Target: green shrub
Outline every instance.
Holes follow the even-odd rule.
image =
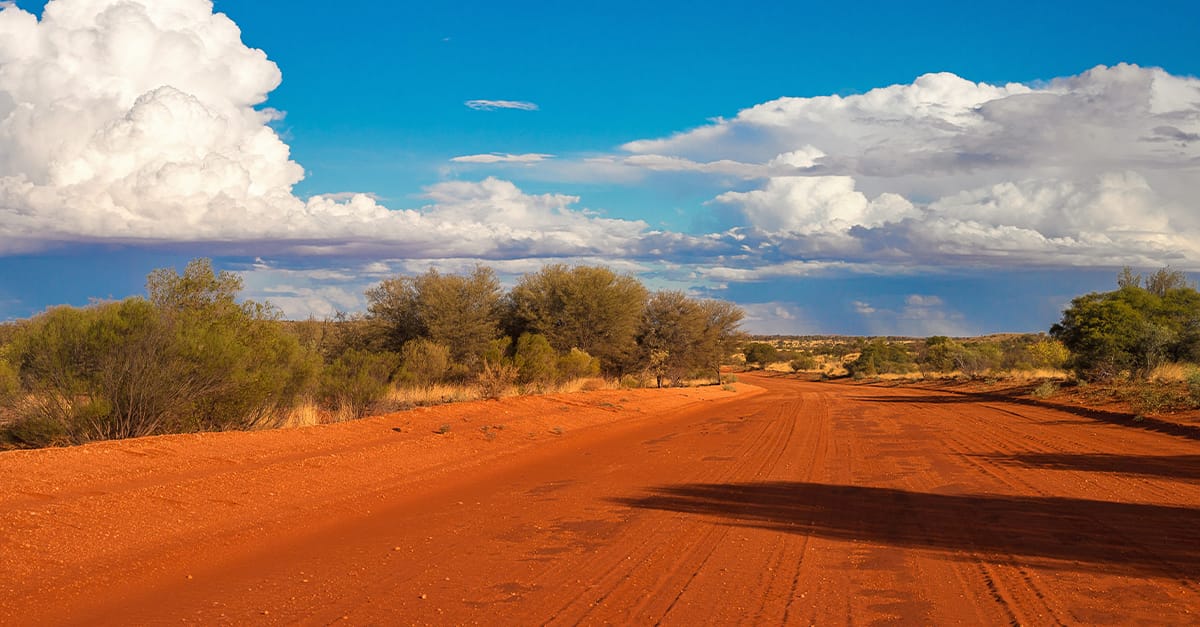
[[[0,407],[7,406],[16,400],[20,392],[20,381],[18,372],[16,367],[3,358],[0,358]]]
[[[407,342],[403,347],[400,357],[400,370],[397,376],[399,382],[408,386],[427,390],[445,379],[452,366],[449,347],[422,338]]]
[[[1047,399],[1053,397],[1058,392],[1059,388],[1058,384],[1050,381],[1045,381],[1038,385],[1031,393],[1035,397],[1041,399]]]
[[[573,348],[558,358],[557,368],[560,380],[567,381],[598,376],[600,372],[600,361],[587,353],[577,348]]]
[[[540,334],[523,333],[518,339],[514,356],[513,362],[517,370],[517,380],[522,384],[541,390],[558,378],[557,364],[558,357],[546,337]]]
[[[789,366],[795,372],[810,370],[814,370],[818,367],[817,360],[810,354],[800,354],[790,361]]]
[[[14,437],[24,443],[70,443],[200,430],[241,429],[269,424],[300,396],[308,391],[316,369],[316,358],[277,322],[278,312],[266,304],[234,301],[241,280],[228,273],[214,273],[206,259],[191,262],[182,276],[169,269],[156,271],[148,278],[149,299],[133,298],[81,308],[61,307],[47,311],[19,327],[5,353],[17,364],[28,396],[21,409]]]
[[[759,366],[764,366],[778,360],[779,356],[777,349],[771,344],[760,342],[754,342],[746,345],[743,349],[743,353],[747,364],[755,364]]]
[[[1173,404],[1171,396],[1167,390],[1155,385],[1148,385],[1139,389],[1132,400],[1131,406],[1138,418],[1158,413],[1168,408]]]
[[[915,371],[916,365],[907,348],[902,344],[880,340],[875,340],[863,348],[859,358],[847,365],[847,369],[856,380],[881,374],[903,374]]]
[[[1193,406],[1200,408],[1200,369],[1193,369],[1188,376],[1187,381],[1187,386],[1189,398]]]
[[[1187,283],[1182,274],[1165,268],[1147,279],[1146,288],[1142,287],[1141,277],[1128,270],[1119,281],[1119,290],[1102,293],[1091,293],[1075,298],[1063,313],[1062,320],[1051,328],[1051,336],[1060,341],[1071,351],[1070,365],[1080,378],[1094,381],[1111,379],[1126,374],[1144,378],[1157,366],[1170,361],[1194,361],[1200,357],[1200,293]]]
[[[399,362],[398,356],[393,353],[373,353],[357,349],[349,349],[325,369],[322,374],[319,395],[322,404],[330,409],[347,411],[355,418],[361,418],[369,412],[373,404],[383,398],[388,391],[389,381]]]

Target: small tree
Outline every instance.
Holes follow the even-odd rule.
[[[703,345],[705,341],[705,311],[697,302],[678,291],[663,291],[654,294],[646,304],[638,339],[643,361],[656,379],[658,387],[662,387],[664,377],[677,381],[704,364]]]
[[[499,282],[492,269],[477,265],[469,275],[444,275],[432,269],[421,275],[394,277],[367,291],[369,317],[376,322],[385,339],[385,346],[398,351],[411,340],[426,339],[449,348],[451,360],[472,369],[478,369],[489,342],[499,336],[502,301]]]
[[[849,372],[856,377],[863,376],[874,376],[880,374],[901,374],[912,372],[916,366],[909,351],[903,344],[877,339],[865,346],[860,355],[856,360],[846,365]]]
[[[1132,376],[1146,376],[1158,365],[1166,361],[1192,360],[1200,356],[1200,292],[1187,285],[1183,274],[1164,268],[1150,278],[1144,290],[1138,282],[1123,276],[1119,278],[1120,288],[1112,292],[1088,294],[1075,298],[1063,314],[1062,320],[1051,328],[1051,337],[1060,341],[1071,351],[1070,365],[1080,377],[1091,380],[1114,378],[1125,372]]]
[[[570,267],[554,263],[536,273],[523,275],[511,292],[513,326],[523,332],[543,334],[555,350],[564,352],[576,347],[600,359],[603,371],[613,374],[619,374],[633,365],[637,350],[636,338],[647,296],[647,290],[634,278],[617,274],[607,268],[586,266]]]
[[[731,356],[736,353],[737,347],[744,337],[739,327],[745,314],[741,308],[727,301],[713,300],[703,300],[698,303],[703,311],[704,327],[702,341],[698,349],[701,364],[714,374],[718,385],[722,384],[721,373],[721,366],[727,363]]]
[[[760,342],[754,342],[746,345],[743,350],[747,364],[756,364],[761,367],[778,361],[779,357],[777,349],[771,344]]]

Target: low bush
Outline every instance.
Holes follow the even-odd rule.
[[[16,367],[3,358],[0,358],[0,407],[8,406],[12,404],[20,394],[21,389],[19,375]]]
[[[427,390],[444,381],[452,367],[449,348],[425,339],[415,339],[404,344],[400,356],[400,367],[396,380],[404,386]]]
[[[399,357],[393,353],[373,353],[357,349],[349,349],[324,369],[320,382],[319,397],[323,406],[329,409],[346,414],[352,418],[360,418],[367,415],[373,405],[387,394],[390,380],[399,363]]]
[[[1164,411],[1174,405],[1174,400],[1168,389],[1155,385],[1147,385],[1136,392],[1131,402],[1131,406],[1137,417],[1144,417]]]
[[[859,380],[865,377],[871,377],[883,374],[906,374],[916,370],[916,365],[907,348],[903,344],[881,340],[876,340],[864,347],[859,357],[854,361],[846,365],[854,379]]]
[[[1193,407],[1200,408],[1200,369],[1194,369],[1189,375],[1187,379],[1187,386],[1189,398]]]
[[[518,376],[518,368],[510,363],[497,363],[485,362],[482,369],[477,378],[477,384],[482,398],[489,399],[498,399],[503,397],[516,383]]]
[[[1058,392],[1059,388],[1058,384],[1050,381],[1045,381],[1038,385],[1031,393],[1035,397],[1041,399],[1047,399],[1053,397]]]
[[[813,355],[805,353],[797,355],[790,361],[789,365],[793,372],[797,372],[818,369],[818,363],[816,359]]]

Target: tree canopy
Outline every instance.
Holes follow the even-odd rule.
[[[1088,294],[1075,298],[1064,312],[1061,321],[1052,327],[1051,335],[1062,342],[1071,352],[1070,365],[1080,377],[1091,380],[1109,379],[1125,373],[1131,376],[1144,376],[1165,361],[1200,362],[1200,292],[1188,284],[1184,274],[1164,268],[1145,280],[1126,268],[1118,277],[1118,290]]]

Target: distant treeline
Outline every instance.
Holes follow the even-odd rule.
[[[789,342],[778,338],[759,338],[745,345],[743,351],[748,364],[762,365],[785,362],[795,371],[818,369],[820,363],[834,362],[843,365],[848,375],[858,378],[889,374],[930,373],[960,373],[973,377],[985,372],[1020,371],[1063,368],[1069,358],[1069,352],[1063,344],[1042,334],[1022,334],[979,338],[959,339],[942,336],[935,336],[923,339],[887,337],[866,338],[829,336],[800,338],[794,341],[808,346],[801,349],[780,348]]]
[[[1182,272],[1165,267],[1145,277],[1127,267],[1118,274],[1116,290],[1082,295],[1073,300],[1047,334],[1000,335],[977,338],[953,338],[938,336],[922,339],[893,337],[871,338],[828,336],[761,336],[743,347],[748,364],[790,362],[795,370],[812,370],[818,355],[840,358],[858,354],[844,365],[850,375],[857,377],[891,374],[960,372],[971,376],[987,372],[1067,368],[1078,380],[1088,382],[1122,379],[1144,381],[1163,365],[1183,366],[1189,373],[1189,381],[1200,391],[1200,293]]]
[[[173,269],[156,270],[147,278],[147,296],[80,307],[56,307],[28,320],[0,325],[0,438],[10,446],[40,446],[169,433],[252,428],[277,425],[298,405],[311,400],[342,415],[361,416],[393,386],[424,387],[445,383],[476,386],[488,397],[514,386],[536,392],[568,379],[603,375],[633,385],[650,381],[661,386],[704,375],[720,383],[720,366],[738,349],[743,311],[724,301],[694,299],[676,291],[650,292],[637,280],[602,267],[551,265],[521,277],[511,291],[503,290],[494,271],[481,265],[464,275],[430,272],[387,279],[367,292],[368,313],[325,320],[285,321],[271,304],[238,300],[243,284],[236,274],[214,271],[208,259],[197,259],[180,274]]]

